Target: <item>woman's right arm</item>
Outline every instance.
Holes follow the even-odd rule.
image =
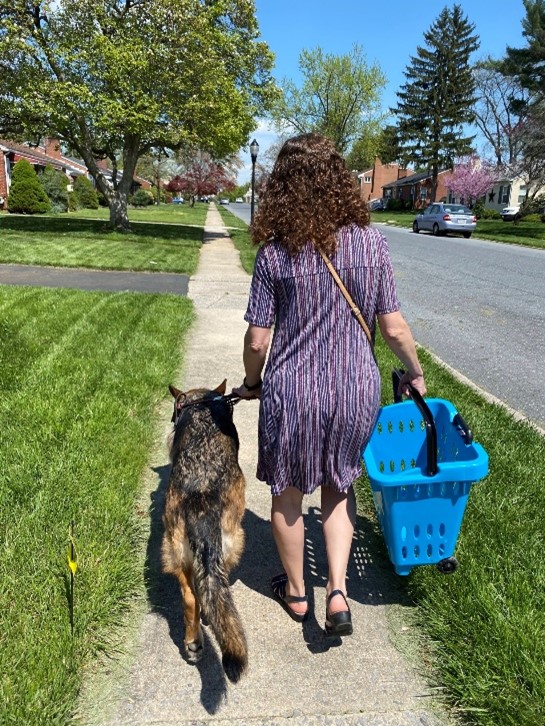
[[[407,370],[401,379],[399,388],[400,392],[407,393],[406,384],[411,383],[421,395],[425,395],[426,391],[422,368],[419,361],[414,340],[410,328],[400,311],[376,315],[381,334],[391,351],[397,356]]]

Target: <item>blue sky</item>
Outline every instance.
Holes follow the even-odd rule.
[[[385,110],[396,104],[396,92],[405,80],[403,73],[419,45],[425,45],[423,36],[445,6],[452,7],[455,3],[444,0],[431,0],[410,4],[401,0],[378,1],[360,0],[256,0],[257,16],[262,37],[276,55],[274,75],[280,82],[284,77],[299,81],[298,60],[301,50],[319,46],[327,53],[346,54],[355,42],[362,46],[369,64],[377,62],[388,80],[382,95],[382,105]],[[482,43],[474,59],[488,55],[503,57],[506,46],[520,47],[524,45],[521,21],[525,14],[522,0],[457,0],[468,19],[474,24]],[[274,140],[275,135],[263,121],[253,135],[260,145],[260,153]],[[251,166],[248,153],[241,154],[245,165],[239,174],[240,184],[248,180]]]

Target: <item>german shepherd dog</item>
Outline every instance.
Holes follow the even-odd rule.
[[[228,578],[229,572],[239,561],[244,545],[244,535],[241,524],[245,508],[245,480],[238,463],[239,439],[233,420],[233,402],[225,397],[226,380],[214,390],[194,389],[184,393],[172,386],[168,388],[175,399],[173,419],[175,426],[170,443],[171,471],[166,494],[162,556],[163,571],[174,575],[179,581],[184,608],[185,636],[184,640],[186,656],[189,662],[197,662],[203,654],[203,634],[200,623],[201,612],[214,634],[222,652],[222,662],[227,678],[236,683],[247,669],[248,659],[245,633],[230,590]]]

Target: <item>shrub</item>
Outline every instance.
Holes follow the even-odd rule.
[[[27,214],[42,214],[48,212],[50,208],[50,201],[32,165],[26,159],[21,159],[14,166],[11,186],[8,197],[8,208],[9,212]]]
[[[401,211],[405,209],[405,205],[404,200],[398,199],[389,199],[387,205],[387,210],[390,211]]]
[[[533,213],[522,216],[522,221],[529,222],[538,222],[542,221],[542,217],[543,216],[538,213]]]
[[[41,183],[51,203],[51,211],[58,213],[66,212],[68,208],[68,193],[67,189],[69,181],[67,176],[61,172],[48,165],[40,177]]]
[[[139,189],[134,195],[130,196],[128,200],[131,205],[137,207],[144,207],[150,205],[154,203],[154,199],[148,191],[141,189]]]
[[[77,177],[74,183],[74,191],[77,195],[79,206],[86,209],[98,209],[99,203],[97,193],[91,181],[85,176],[82,175]]]
[[[493,209],[485,208],[482,213],[481,218],[484,219],[501,219],[501,215],[499,211]]]
[[[484,208],[484,203],[482,199],[478,199],[473,206],[472,210],[475,215],[478,219],[483,217],[485,209]]]
[[[98,202],[100,207],[109,207],[108,202],[106,198],[103,193],[97,190],[97,194]]]
[[[521,206],[520,210],[521,216],[527,219],[528,215],[532,214],[536,214],[540,215],[544,212],[545,208],[545,195],[538,195],[531,199],[526,199]]]
[[[78,196],[76,192],[73,191],[68,193],[68,210],[72,212],[72,211],[76,211],[81,208]]]

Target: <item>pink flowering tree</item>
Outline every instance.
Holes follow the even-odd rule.
[[[462,199],[467,204],[472,204],[484,196],[494,185],[497,179],[497,175],[492,165],[482,160],[478,156],[474,156],[464,157],[458,160],[449,179],[445,181],[445,185],[453,195]]]

